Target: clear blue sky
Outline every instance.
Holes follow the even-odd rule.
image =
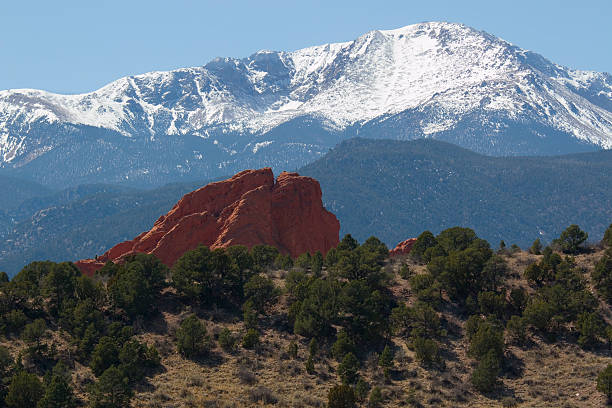
[[[351,0],[258,1],[134,0],[57,0],[53,1],[7,0],[0,3],[0,89],[21,88],[38,88],[61,93],[88,92],[122,76],[181,67],[202,65],[217,56],[245,57],[260,49],[292,50],[316,44],[351,40],[372,29],[390,29],[424,21],[443,21],[460,22],[503,38],[521,47],[540,53],[552,61],[574,68],[612,72],[612,0],[472,0],[367,1]]]

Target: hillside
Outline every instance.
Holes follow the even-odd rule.
[[[93,279],[81,277],[71,264],[38,263],[28,267],[10,282],[0,282],[0,370],[6,381],[0,384],[0,395],[10,399],[22,395],[30,405],[42,398],[46,407],[51,396],[66,408],[88,403],[95,407],[241,407],[245,406],[328,407],[330,391],[344,381],[347,386],[335,389],[345,407],[604,407],[606,398],[596,387],[598,376],[612,361],[609,344],[612,340],[609,284],[612,278],[612,254],[603,247],[580,249],[574,258],[545,249],[540,256],[515,250],[492,251],[468,229],[452,228],[430,239],[420,238],[414,256],[388,259],[385,246],[374,238],[360,245],[348,236],[323,258],[301,257],[293,263],[267,246],[250,251],[237,247],[210,253],[204,247],[188,253],[169,271],[150,255],[129,259],[124,266],[111,265]],[[461,256],[465,263],[449,276],[445,262]],[[439,257],[427,262],[428,247]],[[536,263],[543,275],[529,274]],[[12,361],[21,361],[21,372]],[[10,296],[20,301],[6,303]]]
[[[491,242],[497,243],[501,240],[527,247],[537,238],[548,243],[570,224],[577,224],[589,232],[591,241],[598,242],[612,218],[612,151],[606,151],[554,157],[489,157],[477,154],[450,144],[428,139],[411,141],[353,139],[341,143],[319,160],[298,170],[302,174],[318,179],[322,187],[325,206],[337,215],[341,223],[342,233],[350,233],[362,240],[373,234],[391,246],[409,237],[416,237],[423,229],[438,232],[447,225],[464,225],[473,228],[478,234]]]
[[[216,178],[248,168],[273,167],[275,171],[295,168],[315,160],[341,140],[357,136],[406,140],[425,137],[443,140],[489,155],[547,155],[589,151],[612,147],[612,79],[609,74],[569,69],[489,34],[458,23],[428,22],[390,30],[374,30],[348,42],[318,45],[294,51],[260,51],[246,58],[218,58],[202,66],[123,77],[89,94],[63,95],[30,89],[0,90],[0,169],[57,188],[96,183],[128,184],[145,188],[172,182]]]
[[[117,186],[99,185],[81,186],[61,191],[48,196],[33,198],[22,203],[17,210],[11,212],[11,220],[7,227],[8,231],[2,235],[2,243],[0,247],[0,271],[5,271],[11,276],[18,272],[25,264],[37,260],[65,261],[93,257],[103,253],[115,244],[132,238],[150,227],[159,216],[167,212],[181,196],[207,183],[193,182],[171,184],[152,190],[138,190]]]

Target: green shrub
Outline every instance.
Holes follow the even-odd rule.
[[[608,249],[605,254],[596,264],[593,272],[592,273],[592,278],[599,293],[608,303],[612,303],[612,250]]]
[[[379,407],[383,402],[383,398],[381,388],[377,386],[372,389],[368,403],[368,407],[374,408]]]
[[[336,385],[329,390],[328,395],[328,408],[357,408],[355,394],[353,388],[347,385],[341,384],[343,385]]]
[[[227,328],[223,328],[219,334],[218,338],[218,342],[220,346],[223,350],[227,352],[231,352],[235,350],[237,341],[236,337],[232,335],[232,332]]]
[[[296,342],[295,341],[291,341],[288,347],[288,352],[287,352],[290,358],[295,359],[297,358],[298,354],[298,346]]]
[[[519,316],[513,315],[507,323],[506,327],[508,334],[509,339],[514,343],[519,345],[523,345],[525,343],[527,335],[527,325],[525,319]]]
[[[94,375],[98,377],[110,367],[119,364],[119,350],[116,341],[110,337],[106,336],[101,338],[95,347],[92,353],[91,360],[89,365]]]
[[[612,246],[612,223],[606,230],[603,237],[603,243],[608,246]]]
[[[42,384],[35,375],[22,370],[16,373],[10,380],[7,394],[5,401],[8,407],[15,408],[31,408],[35,407],[44,394],[44,389]]]
[[[500,360],[502,359],[504,352],[504,348],[503,331],[495,325],[487,321],[484,321],[479,325],[477,330],[471,339],[468,351],[468,354],[472,357],[480,360],[486,356],[495,355]]]
[[[258,315],[257,311],[254,307],[252,300],[247,300],[244,304],[242,308],[243,312],[243,318],[244,324],[246,329],[257,329],[259,324],[258,319]]]
[[[597,312],[584,312],[578,316],[577,324],[576,325],[579,333],[578,344],[583,348],[590,348],[597,344],[598,340],[598,337],[604,335],[604,324],[603,320]]]
[[[144,316],[150,314],[155,308],[157,298],[162,289],[165,285],[165,279],[169,269],[158,259],[153,255],[141,254],[137,254],[126,257],[126,262],[122,265],[116,266],[117,270],[109,280],[107,285],[110,301],[115,308],[122,309],[129,317],[133,319],[137,316]]]
[[[308,357],[306,362],[305,363],[305,369],[308,374],[314,374],[315,372],[315,368],[313,356],[310,354]]]
[[[490,350],[481,360],[476,368],[473,372],[471,377],[471,381],[475,388],[481,392],[489,392],[493,390],[498,383],[497,377],[500,371],[500,363],[499,358],[494,350]]]
[[[434,363],[439,362],[440,358],[439,353],[439,347],[437,343],[432,339],[424,338],[419,336],[414,338],[412,342],[413,347],[415,352],[415,356],[418,361],[426,365]]]
[[[370,385],[364,380],[361,378],[359,378],[356,384],[354,389],[355,393],[355,395],[358,401],[364,401],[366,398],[368,394],[370,389]]]
[[[612,364],[608,364],[608,366],[598,375],[596,385],[597,390],[601,392],[608,398],[608,402],[612,401]]]
[[[44,394],[38,403],[37,408],[72,408],[78,406],[72,389],[69,382],[70,378],[69,373],[56,373],[57,370],[54,368],[54,373],[45,388]]]
[[[275,287],[273,281],[269,278],[259,275],[253,275],[250,279],[244,286],[244,293],[246,298],[251,301],[255,310],[261,313],[263,313],[267,307],[275,302],[279,295],[279,291]]]
[[[410,267],[406,264],[402,264],[399,270],[399,276],[403,279],[408,280],[413,274],[413,273],[410,269]]]
[[[337,339],[333,344],[331,349],[331,353],[334,358],[339,362],[348,352],[355,352],[355,344],[351,336],[344,330],[340,330],[337,335]]]
[[[207,331],[205,326],[195,315],[191,315],[183,320],[179,328],[176,333],[177,347],[178,352],[189,358],[199,355],[207,353],[210,348],[210,339],[207,335]]]
[[[530,248],[529,251],[531,254],[537,255],[541,255],[542,247],[541,241],[538,237],[533,243]]]
[[[578,225],[572,224],[566,229],[562,232],[559,238],[553,241],[554,244],[559,246],[560,249],[565,253],[572,254],[576,254],[583,249],[583,244],[588,238],[588,234],[580,229]]]
[[[358,372],[360,365],[359,361],[353,353],[347,353],[338,367],[337,371],[340,378],[343,384],[355,384],[358,378]]]
[[[379,357],[378,364],[380,367],[387,368],[391,368],[393,365],[393,360],[394,356],[393,352],[390,347],[386,345],[383,350],[383,351]]]
[[[242,347],[246,348],[247,349],[252,349],[256,347],[259,343],[259,333],[257,330],[253,329],[249,329],[243,337],[242,342]]]
[[[129,406],[132,393],[128,379],[120,369],[112,365],[99,377],[98,381],[91,386],[89,396],[90,408],[123,408]]]

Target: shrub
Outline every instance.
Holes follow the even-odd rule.
[[[609,248],[605,254],[596,264],[592,276],[595,285],[599,293],[608,303],[612,302],[612,252]]]
[[[267,307],[275,302],[279,295],[279,291],[275,287],[271,279],[260,275],[253,275],[250,279],[244,286],[244,291],[245,297],[251,301],[255,310],[261,313],[263,313]]]
[[[359,378],[356,384],[354,389],[356,398],[360,401],[364,401],[366,398],[368,394],[370,389],[370,385],[364,380],[361,378]]]
[[[372,389],[368,403],[368,407],[374,408],[378,407],[382,404],[383,400],[382,392],[380,388],[380,387],[377,386]]]
[[[176,333],[177,345],[177,350],[183,355],[189,358],[208,352],[210,345],[210,339],[207,335],[206,327],[202,323],[195,315],[191,315],[183,320],[179,328]]]
[[[219,334],[218,338],[218,342],[220,346],[224,351],[228,352],[232,352],[236,348],[236,344],[237,340],[235,336],[233,336],[231,331],[227,328],[223,328]]]
[[[497,376],[500,370],[500,363],[499,358],[496,354],[495,350],[490,350],[482,359],[472,374],[471,381],[475,388],[481,392],[491,392],[498,383]]]
[[[513,315],[507,323],[506,328],[508,332],[508,336],[510,340],[516,344],[520,345],[524,344],[526,340],[527,330],[527,325],[525,319],[519,316]]]
[[[531,254],[537,255],[541,255],[542,247],[541,241],[538,237],[533,243],[530,248],[529,251]]]
[[[22,370],[17,373],[11,378],[10,383],[5,401],[8,407],[15,408],[29,408],[36,407],[38,401],[42,398],[44,391],[43,386],[39,380],[35,375]]]
[[[344,330],[340,330],[337,335],[337,339],[333,344],[331,350],[332,355],[337,361],[341,361],[341,360],[347,353],[351,352],[355,353],[355,344],[351,336]]]
[[[471,338],[469,347],[468,354],[478,360],[480,360],[486,356],[492,355],[497,356],[499,361],[503,357],[504,349],[503,331],[490,322],[486,321],[480,324],[477,331]]]
[[[561,234],[559,238],[553,241],[553,243],[559,246],[561,250],[565,253],[572,254],[577,254],[582,248],[583,250],[582,244],[586,241],[588,237],[588,233],[581,230],[578,225],[572,224],[565,230]]]
[[[242,308],[243,312],[243,319],[245,328],[250,329],[257,329],[258,325],[258,314],[254,307],[253,303],[250,299],[244,303]]]
[[[7,372],[13,363],[13,359],[8,349],[9,348],[3,347],[5,346],[0,346],[0,378],[5,378],[5,376]],[[0,384],[1,388],[2,384]]]
[[[438,244],[433,234],[429,231],[424,231],[418,236],[416,241],[413,245],[410,251],[410,256],[414,259],[420,262],[429,262],[429,259],[425,256],[427,249],[435,247]]]
[[[165,279],[168,269],[162,262],[153,255],[143,254],[136,254],[126,258],[125,264],[116,266],[117,270],[109,280],[107,286],[110,299],[114,307],[122,309],[132,319],[140,315],[144,316],[155,310],[156,300],[161,290],[165,285]]]
[[[415,358],[423,364],[431,364],[439,361],[439,347],[437,343],[431,339],[427,339],[419,336],[414,338],[412,343],[415,351]]]
[[[412,272],[407,264],[402,264],[399,270],[399,274],[401,278],[407,280],[411,277],[413,273]]]
[[[104,371],[96,383],[94,383],[90,390],[90,395],[89,399],[91,408],[121,408],[129,406],[132,393],[128,379],[119,368],[113,366]]]
[[[328,395],[328,408],[353,408],[357,407],[356,402],[355,394],[352,387],[344,384],[340,385],[336,385],[329,390]]]
[[[119,359],[120,363],[119,367],[126,377],[133,383],[140,381],[145,377],[147,370],[155,368],[160,364],[159,354],[154,346],[149,347],[145,344],[140,342],[135,339],[131,339],[124,343],[119,353]]]
[[[305,363],[305,369],[308,374],[314,374],[315,372],[315,367],[313,357],[311,354],[308,357],[306,362]]]
[[[606,230],[604,234],[603,239],[604,244],[608,246],[612,246],[612,223]]]
[[[340,378],[343,384],[355,384],[358,378],[358,371],[360,366],[359,361],[353,353],[347,353],[338,367],[337,371]]]
[[[259,333],[257,330],[253,329],[249,329],[243,337],[242,342],[242,347],[243,347],[247,349],[252,349],[258,345],[259,343]]]
[[[89,365],[94,375],[98,377],[113,365],[119,365],[119,352],[117,344],[113,338],[106,336],[101,338],[95,347],[92,353],[91,360]]]
[[[393,352],[390,347],[386,345],[381,354],[378,361],[379,366],[385,368],[391,368],[393,365]]]
[[[54,374],[45,388],[44,394],[42,398],[38,403],[37,408],[72,408],[77,406],[76,400],[74,396],[74,393],[69,383],[69,377],[65,375],[60,375]]]
[[[577,325],[578,332],[580,333],[578,340],[578,344],[583,348],[589,348],[595,345],[598,341],[598,337],[604,334],[604,323],[598,313],[592,312],[584,312],[578,316]]]
[[[597,390],[603,393],[608,399],[608,401],[612,401],[612,364],[608,364],[608,366],[598,375],[597,380]]]
[[[295,359],[297,358],[298,354],[298,346],[296,342],[295,341],[291,341],[288,347],[288,354],[290,358]]]

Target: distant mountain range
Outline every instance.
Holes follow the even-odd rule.
[[[495,246],[503,239],[508,245],[515,243],[526,248],[537,237],[548,243],[570,224],[576,223],[589,233],[591,241],[599,241],[612,218],[612,150],[552,157],[487,157],[447,143],[433,140],[404,141],[353,139],[343,142],[319,160],[298,170],[300,174],[317,178],[322,186],[324,205],[339,218],[342,234],[351,233],[361,241],[374,234],[391,246],[408,237],[415,237],[427,228],[435,233],[455,225],[471,227]],[[206,182],[173,184],[147,191],[107,185],[90,185],[56,192],[44,197],[31,197],[4,215],[12,221],[0,237],[0,269],[13,274],[32,260],[77,260],[101,254],[117,243],[132,238],[151,227],[157,218],[168,211],[184,194],[207,183]]]
[[[203,66],[122,78],[94,92],[78,95],[60,95],[38,90],[0,90],[0,169],[3,173],[32,180],[47,186],[60,189],[81,184],[104,183],[155,186],[182,180],[203,180],[227,175],[245,169],[270,165],[276,170],[294,169],[318,159],[340,141],[355,136],[406,140],[426,137],[446,141],[489,155],[549,155],[612,148],[612,77],[608,74],[568,69],[486,33],[458,24],[432,22],[408,26],[395,30],[370,32],[351,42],[321,45],[290,52],[260,51],[245,59],[218,58]]]

